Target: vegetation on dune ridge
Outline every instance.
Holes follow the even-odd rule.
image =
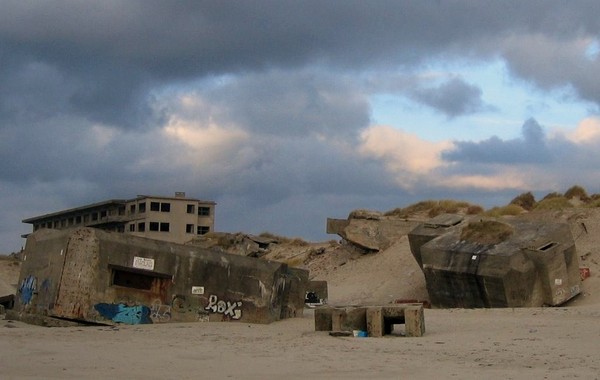
[[[390,217],[408,218],[420,214],[424,214],[429,217],[433,217],[445,213],[480,214],[484,209],[480,206],[467,203],[469,202],[444,199],[446,200],[428,200],[419,202],[404,208],[398,208],[388,211],[382,215]]]
[[[588,195],[587,191],[580,185],[573,185],[563,194],[556,192],[551,192],[544,196],[540,201],[536,201],[535,196],[529,191],[516,196],[506,206],[496,206],[486,210],[482,207],[468,202],[448,199],[436,200],[424,200],[405,207],[400,207],[384,212],[365,209],[357,209],[350,212],[348,218],[353,219],[379,220],[383,217],[400,218],[404,219],[413,218],[431,218],[446,213],[470,215],[479,215],[497,218],[505,216],[514,216],[530,212],[566,209],[576,207],[595,208],[600,207],[600,194]],[[281,236],[268,232],[262,232],[258,236],[264,239],[270,239],[277,243],[302,247],[311,244],[301,238],[292,238]],[[211,232],[205,235],[206,238],[217,240],[217,245],[224,247],[230,247],[238,243],[236,236],[243,233],[233,234]],[[338,243],[333,239],[331,242]]]
[[[426,200],[401,208],[395,208],[382,214],[388,217],[409,218],[417,216],[432,217],[445,213],[455,213],[471,215],[482,215],[491,217],[514,216],[533,211],[554,210],[577,207],[595,208],[600,206],[600,194],[588,195],[587,191],[580,185],[574,185],[563,194],[556,192],[549,193],[538,202],[530,191],[521,194],[512,199],[507,206],[495,206],[488,210],[478,205],[474,205],[464,201],[448,200]],[[365,210],[361,210],[361,214],[368,214],[369,212]],[[372,210],[370,213],[374,214]]]

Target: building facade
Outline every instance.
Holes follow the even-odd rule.
[[[133,199],[114,199],[26,219],[21,222],[32,224],[34,232],[42,228],[63,229],[81,227],[92,227],[110,231],[125,233],[141,237],[183,244],[191,240],[196,236],[205,234],[214,230],[215,202],[189,198],[182,192],[178,192],[172,197],[140,195]]]

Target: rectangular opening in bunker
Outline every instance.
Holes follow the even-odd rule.
[[[384,335],[405,336],[405,316],[397,316],[395,317],[384,317]]]
[[[166,279],[171,279],[170,275],[126,268],[118,267],[112,267],[112,278],[111,285],[143,290],[152,290],[154,285],[160,283]]]

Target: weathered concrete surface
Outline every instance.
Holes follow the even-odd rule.
[[[373,337],[380,337],[384,335],[391,334],[393,330],[393,326],[397,324],[405,324],[404,336],[409,337],[419,337],[424,335],[425,331],[424,312],[422,304],[406,304],[404,305],[373,307],[367,308],[366,319],[368,336]]]
[[[501,224],[506,226],[506,230],[495,242],[491,232],[476,239],[465,238],[463,230],[488,222],[476,217],[468,221],[444,227],[428,222],[416,228],[409,235],[413,254],[423,270],[431,302],[434,307],[529,307],[547,305],[560,305],[580,293],[580,279],[578,259],[572,234],[568,224],[524,221],[517,218],[502,220]]]
[[[16,312],[90,322],[135,324],[140,323],[208,321],[238,321],[254,323],[267,323],[284,318],[298,315],[304,306],[304,298],[308,281],[308,272],[300,269],[290,269],[287,264],[216,252],[196,247],[180,245],[89,228],[70,230],[42,229],[29,236],[24,254],[15,307]]]
[[[367,326],[366,317],[367,308],[358,306],[338,307],[332,307],[326,306],[315,309],[315,331],[346,331],[361,330],[366,331]]]
[[[464,217],[459,215],[451,214],[443,214],[430,219],[425,223],[419,224],[409,232],[409,242],[411,250],[418,264],[422,267],[422,260],[420,250],[419,248],[431,240],[437,237],[445,234],[452,230],[459,228],[459,224],[464,223]]]
[[[394,324],[405,324],[405,336],[412,337],[424,336],[425,330],[424,313],[422,304],[404,304],[402,305],[374,306],[323,307],[317,308],[314,315],[315,321],[315,331],[351,332],[357,330],[367,332],[369,337],[379,337],[392,333]]]
[[[402,237],[406,235],[419,224],[419,222],[383,216],[376,213],[366,215],[360,214],[355,217],[350,217],[346,220],[342,219],[327,219],[327,233],[338,235],[347,241],[363,249],[370,251],[376,251],[385,250]]]

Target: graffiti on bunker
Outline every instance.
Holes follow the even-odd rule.
[[[95,310],[103,317],[117,323],[134,324],[147,324],[154,323],[150,317],[151,311],[148,307],[143,305],[129,306],[122,304],[117,304],[99,303],[94,306]]]
[[[22,304],[26,305],[30,303],[33,296],[37,289],[37,278],[29,274],[22,282],[19,288],[19,291],[21,296],[21,300]]]
[[[171,305],[164,305],[161,301],[157,299],[153,303],[150,310],[150,317],[153,322],[168,322],[171,318]]]
[[[205,308],[205,310],[208,310],[214,313],[218,313],[236,320],[240,319],[242,315],[242,311],[241,309],[242,305],[242,301],[238,301],[230,302],[231,301],[218,300],[218,296],[212,294],[209,298],[209,304]]]

